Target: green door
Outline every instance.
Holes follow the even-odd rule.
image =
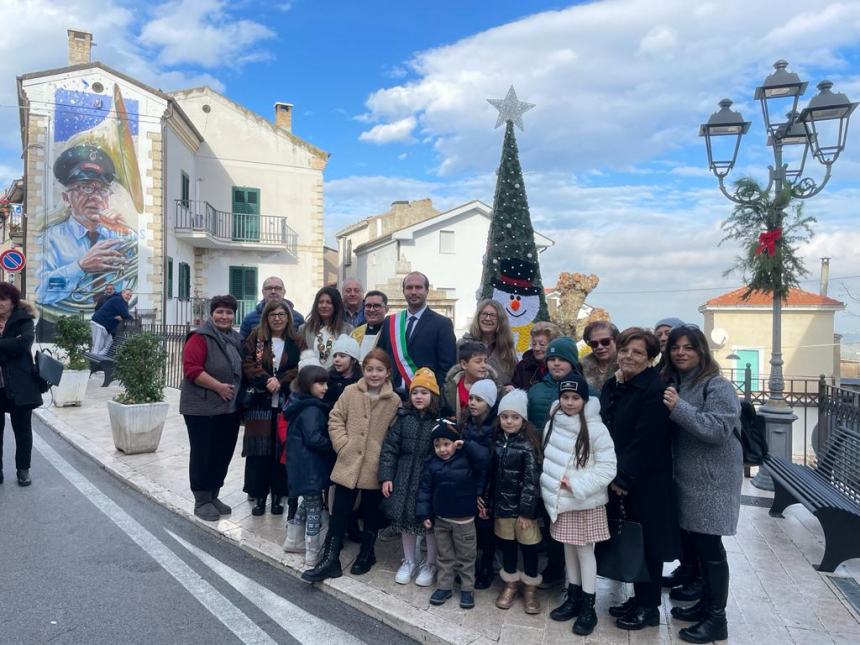
[[[259,219],[260,215],[260,190],[256,188],[242,187],[232,187],[232,210],[233,216],[232,239],[236,241],[259,241],[260,235]]]
[[[236,314],[235,323],[237,325],[241,324],[244,316],[255,308],[256,304],[256,298],[258,294],[257,279],[257,267],[231,266],[229,268],[229,293],[236,298],[239,306]]]
[[[736,381],[741,388],[744,386],[745,368],[749,363],[751,372],[751,391],[755,392],[761,390],[762,385],[760,377],[759,351],[754,349],[739,349],[734,352],[738,357],[736,365]]]

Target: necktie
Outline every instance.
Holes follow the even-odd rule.
[[[411,340],[411,336],[413,331],[414,325],[417,320],[417,316],[410,316],[407,324],[406,333],[407,341]]]
[[[97,231],[89,231],[85,234],[89,241],[90,247],[92,247],[96,244],[99,239],[100,233]]]

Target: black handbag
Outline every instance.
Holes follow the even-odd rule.
[[[62,363],[45,352],[39,350],[35,352],[34,374],[41,393],[46,393],[51,386],[59,385],[64,368]]]
[[[645,560],[645,549],[643,532],[641,524],[626,519],[626,514],[622,498],[619,503],[622,518],[608,520],[610,536],[609,540],[597,543],[595,549],[597,564],[597,574],[602,577],[624,582],[650,582],[650,577]]]

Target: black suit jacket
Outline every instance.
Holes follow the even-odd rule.
[[[456,339],[451,320],[435,312],[428,307],[421,316],[413,329],[411,337],[407,344],[407,351],[417,367],[429,367],[434,372],[441,391],[448,370],[455,364],[457,356]],[[391,345],[388,332],[390,323],[388,316],[384,322],[377,346],[385,351],[392,360],[394,389],[403,388],[402,380],[394,362],[394,350]]]

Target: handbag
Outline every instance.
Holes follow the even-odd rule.
[[[645,551],[643,531],[640,523],[627,520],[622,498],[620,502],[621,519],[608,519],[610,536],[609,540],[597,543],[595,550],[597,565],[597,574],[602,577],[624,582],[650,582],[650,577],[645,560]]]
[[[51,386],[55,386],[59,384],[62,376],[64,367],[62,363],[43,351],[39,350],[35,352],[34,374],[41,393],[46,393]]]

